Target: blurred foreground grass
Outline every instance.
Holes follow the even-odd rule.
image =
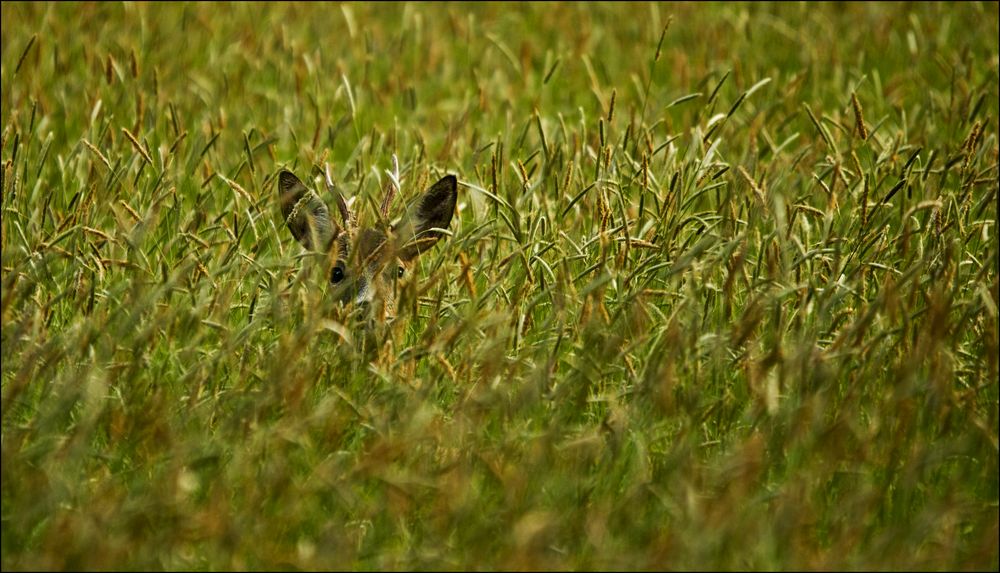
[[[998,569],[998,17],[997,4],[405,4],[68,4],[2,3],[2,564],[4,569],[537,569],[924,569]],[[376,207],[394,153],[399,157],[406,199],[447,170],[463,183],[452,237],[420,260],[420,280],[372,357],[362,352],[278,214],[275,175],[282,166],[306,175],[329,161],[338,184],[368,210]]]

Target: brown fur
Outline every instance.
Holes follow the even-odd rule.
[[[358,227],[357,220],[341,196],[337,193],[338,209],[341,213],[342,227],[330,219],[330,210],[320,197],[289,171],[281,171],[278,180],[281,210],[291,234],[307,249],[329,253],[332,262],[329,279],[333,296],[342,303],[362,305],[368,318],[380,320],[394,317],[397,281],[408,276],[414,259],[446,234],[431,229],[447,229],[453,215],[457,198],[457,179],[450,175],[438,181],[391,227],[384,225]],[[391,198],[387,197],[382,206],[382,216],[386,216]],[[332,183],[327,188],[333,192]]]

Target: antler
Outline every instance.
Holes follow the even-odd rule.
[[[340,192],[335,189],[330,173],[329,165],[325,162],[324,166],[325,182],[328,192],[332,194],[336,197],[338,208],[345,225],[349,229],[353,229],[355,221],[352,214],[345,200]]]
[[[390,179],[386,193],[380,208],[380,213],[382,218],[387,220],[392,202],[396,194],[400,187],[399,178],[399,169],[397,156],[394,153],[392,157],[393,163],[393,172],[385,171]]]

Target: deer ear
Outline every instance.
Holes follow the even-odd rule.
[[[453,175],[447,175],[431,186],[415,204],[409,209],[404,217],[393,229],[397,237],[397,256],[404,261],[412,259],[438,242],[444,233],[434,229],[447,229],[453,216],[457,197],[457,178]]]
[[[316,193],[306,187],[298,177],[289,171],[283,169],[278,176],[278,186],[281,210],[286,224],[294,237],[306,248],[312,250],[325,250],[336,233],[336,228],[330,218],[328,206]]]

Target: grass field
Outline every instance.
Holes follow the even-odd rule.
[[[2,3],[2,569],[794,569],[998,569],[998,523],[998,4],[242,4]],[[405,202],[447,172],[460,178],[459,203],[449,238],[417,260],[416,279],[401,290],[397,320],[366,335],[344,319],[315,264],[289,233],[278,208],[277,173],[287,167],[312,184],[325,163],[357,209],[374,216],[396,155]]]

